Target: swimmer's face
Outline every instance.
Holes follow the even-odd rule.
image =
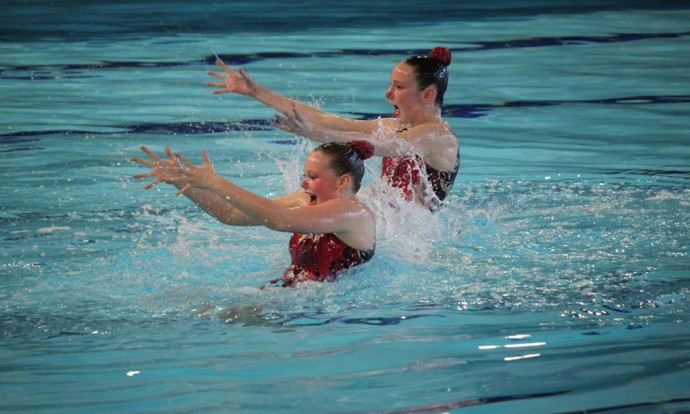
[[[394,67],[391,72],[389,88],[385,91],[385,96],[394,108],[394,117],[398,117],[402,120],[410,116],[421,104],[421,94],[418,90],[418,85],[415,76],[415,72],[413,67],[406,63],[402,62]]]
[[[300,185],[316,204],[336,198],[339,192],[340,177],[336,176],[330,165],[331,161],[330,156],[320,151],[313,151],[306,158],[304,164],[304,176]]]

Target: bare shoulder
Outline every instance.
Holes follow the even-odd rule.
[[[423,144],[425,156],[425,161],[434,168],[441,171],[449,171],[453,169],[457,161],[459,149],[459,145],[457,136],[448,123],[442,121],[426,124],[419,127],[424,130],[419,132],[424,136],[423,140]]]
[[[431,122],[420,125],[415,129],[417,129],[417,133],[422,134],[427,136],[429,140],[434,141],[452,141],[458,139],[455,133],[448,123],[444,121],[440,121],[438,122]]]
[[[451,127],[445,122],[430,122],[422,124],[400,131],[397,135],[409,142],[415,143],[427,155],[449,148],[457,148],[457,137]]]
[[[376,239],[375,220],[373,212],[359,199],[340,200],[346,210],[350,210],[347,214],[349,223],[346,230],[335,233],[339,238],[348,245],[359,250],[369,250],[374,248]]]
[[[339,212],[343,214],[356,216],[358,220],[365,216],[369,216],[373,217],[373,214],[369,208],[360,200],[356,197],[351,198],[338,198],[330,200],[315,206],[309,206],[314,207],[322,206],[335,212]]]
[[[393,130],[397,130],[399,127],[399,121],[395,118],[389,117],[385,117],[387,118],[380,118],[373,120],[368,121],[374,123],[377,125],[382,125],[384,128]]]

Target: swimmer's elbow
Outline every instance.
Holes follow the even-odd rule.
[[[287,232],[291,232],[293,227],[292,222],[286,213],[281,209],[267,215],[260,220],[260,223],[267,228],[276,231]]]
[[[288,223],[284,223],[278,222],[271,220],[266,219],[262,224],[266,227],[270,229],[275,231],[286,232],[292,232],[292,225]]]

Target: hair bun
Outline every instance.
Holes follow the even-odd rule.
[[[440,62],[444,66],[449,66],[451,62],[451,53],[449,49],[445,47],[436,47],[431,50],[429,56],[432,58]]]
[[[374,145],[367,141],[361,140],[356,140],[348,142],[348,143],[360,156],[364,161],[374,155],[375,149]]]

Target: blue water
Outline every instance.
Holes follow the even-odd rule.
[[[690,7],[684,2],[616,1],[545,2],[498,2],[367,2],[192,2],[3,2],[0,18],[0,207],[0,412],[141,413],[235,412],[356,413],[580,413],[677,413],[690,411],[690,257],[690,54]],[[283,93],[351,117],[374,118],[392,111],[383,96],[391,67],[410,53],[424,53],[437,44],[450,47],[454,54],[444,114],[461,139],[462,169],[446,208],[435,216],[408,206],[393,212],[369,190],[378,188],[379,159],[369,161],[363,196],[379,214],[377,253],[373,261],[332,283],[274,290],[257,289],[286,268],[288,233],[221,226],[165,186],[148,191],[130,175],[141,170],[129,160],[143,143],[159,151],[166,143],[197,161],[205,148],[221,173],[268,197],[297,188],[302,159],[313,145],[269,127],[272,112],[240,96],[215,96],[204,85],[216,56],[244,68],[259,81]]]

